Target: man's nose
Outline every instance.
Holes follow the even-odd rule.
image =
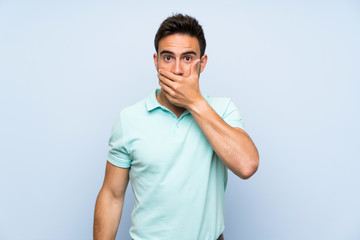
[[[183,68],[181,63],[180,60],[176,60],[173,66],[172,72],[177,75],[183,75]]]

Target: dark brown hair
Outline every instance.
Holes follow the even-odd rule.
[[[188,15],[178,14],[169,17],[162,22],[155,36],[154,44],[157,54],[158,52],[159,41],[164,37],[174,34],[184,34],[188,35],[192,37],[196,37],[198,40],[200,48],[200,57],[204,56],[206,46],[206,42],[204,34],[202,27],[195,18]]]

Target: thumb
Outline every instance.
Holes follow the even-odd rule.
[[[195,75],[198,76],[198,69],[197,71],[198,67],[197,69],[198,64],[200,61],[200,59],[198,59],[194,61],[191,67],[191,75]]]

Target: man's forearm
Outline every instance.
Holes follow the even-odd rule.
[[[241,129],[237,129],[230,126],[214,111],[204,98],[203,98],[194,105],[188,108],[190,112],[213,148],[216,153],[226,166],[235,174],[241,178],[246,179],[255,173],[258,167],[259,161],[259,156],[256,148],[249,135]]]
[[[118,199],[111,197],[111,195],[101,190],[96,201],[94,218],[93,235],[94,240],[114,240],[116,236],[117,231],[121,218],[122,210],[123,206],[124,198]]]

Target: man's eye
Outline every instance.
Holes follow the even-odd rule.
[[[170,56],[165,56],[164,59],[165,61],[169,61],[173,58]]]
[[[188,56],[184,57],[185,61],[187,61],[187,62],[192,60],[192,57]]]

